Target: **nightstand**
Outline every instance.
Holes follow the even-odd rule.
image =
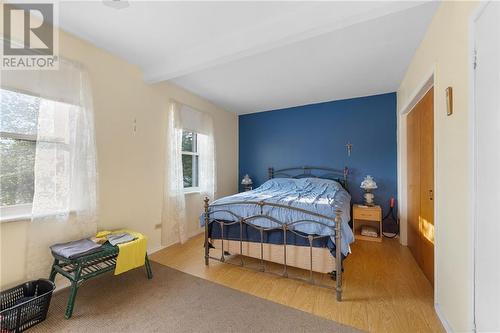
[[[353,207],[353,229],[356,239],[371,241],[382,242],[382,211],[380,206],[366,206],[355,204]],[[361,235],[361,227],[364,225],[374,227],[378,233],[378,237],[372,237]]]

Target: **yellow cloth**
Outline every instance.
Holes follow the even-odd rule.
[[[110,234],[123,233],[128,233],[137,239],[130,242],[120,244],[116,245],[119,247],[119,253],[117,257],[116,265],[114,274],[117,275],[132,269],[143,266],[145,263],[145,259],[147,247],[147,237],[140,233],[125,229],[110,231],[102,231],[97,233],[96,237],[105,237]]]
[[[112,233],[112,231],[101,231],[97,233],[95,237],[98,238],[106,237],[108,235]]]

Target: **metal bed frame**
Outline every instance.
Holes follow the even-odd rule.
[[[231,254],[224,250],[224,226],[228,226],[239,224],[240,228],[240,236],[239,240],[240,248],[240,266],[245,267],[243,251],[243,224],[244,224],[260,231],[260,271],[265,272],[264,255],[264,232],[279,230],[283,230],[283,271],[280,275],[284,277],[288,277],[287,255],[287,230],[300,237],[308,239],[310,258],[309,280],[303,280],[315,285],[313,277],[313,248],[312,244],[315,239],[326,237],[335,237],[336,250],[335,259],[335,272],[333,275],[336,281],[335,289],[337,302],[342,300],[342,267],[341,238],[341,212],[338,208],[335,213],[335,217],[327,216],[303,209],[275,203],[270,203],[262,201],[244,201],[220,204],[213,204],[209,205],[209,198],[205,197],[204,202],[205,240],[204,244],[205,250],[205,265],[209,265],[210,259],[222,262],[227,262],[225,256]],[[346,190],[347,184],[347,178],[349,171],[347,167],[342,170],[328,168],[312,167],[300,167],[275,170],[269,167],[268,172],[269,179],[281,177],[290,178],[301,178],[310,177],[337,180]],[[209,227],[210,219],[210,215],[218,212],[224,212],[233,216],[236,220],[230,221],[213,219],[211,223],[218,223],[221,230],[221,257],[217,258],[210,255]],[[313,217],[317,217],[334,222],[333,227],[324,223],[306,218],[288,223],[283,222],[265,214],[263,210],[265,206],[287,209],[300,212]],[[324,236],[305,235],[296,231],[294,227],[303,223],[314,223],[330,229],[332,234]],[[232,205],[255,205],[260,207],[260,213],[255,215],[244,217],[238,215],[227,209],[217,209],[217,207]],[[254,219],[263,218],[272,222],[275,227],[266,228],[257,226],[251,223]],[[311,172],[317,170],[324,173],[320,176],[316,175]],[[301,170],[301,173],[296,174],[297,170]]]

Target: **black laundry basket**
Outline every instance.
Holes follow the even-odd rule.
[[[30,281],[10,289],[0,292],[0,322],[1,332],[21,332],[45,320],[53,292],[55,288],[55,284],[51,281],[46,279],[40,279],[38,280]]]

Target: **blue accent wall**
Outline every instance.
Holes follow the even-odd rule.
[[[374,192],[376,202],[382,206],[385,214],[389,206],[389,198],[397,196],[397,181],[396,92],[378,95],[314,104],[239,116],[239,168],[240,180],[247,172],[254,181],[254,187],[260,185],[267,180],[268,166],[277,169],[290,167],[307,166],[341,168],[348,166],[351,172],[348,188],[352,196],[352,203],[362,203],[362,191],[359,187],[364,176],[368,174],[373,176],[379,188]],[[348,156],[346,146],[349,141],[353,144],[351,156]]]

